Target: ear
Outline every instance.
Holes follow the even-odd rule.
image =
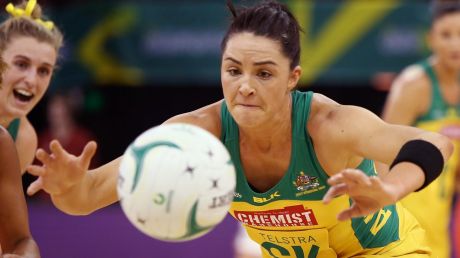
[[[297,86],[297,84],[301,77],[302,72],[302,68],[300,66],[296,66],[291,72],[289,77],[288,86],[288,90],[291,91]]]

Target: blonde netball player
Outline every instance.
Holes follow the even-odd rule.
[[[25,171],[26,166],[32,162],[37,145],[37,138],[35,130],[27,118],[27,114],[31,111],[42,98],[48,87],[57,61],[59,50],[62,45],[62,35],[58,28],[50,22],[41,20],[41,9],[35,0],[31,0],[16,6],[12,4],[7,5],[7,9],[11,17],[0,24],[0,47],[4,49],[2,57],[8,68],[4,71],[2,88],[0,92],[0,125],[8,129],[15,142],[19,156],[21,172]]]
[[[0,242],[3,257],[39,257],[39,251],[29,231],[27,211],[21,183],[21,172],[25,172],[25,167],[32,162],[36,148],[37,140],[35,130],[28,120],[27,115],[39,101],[48,87],[62,42],[62,36],[58,29],[50,22],[41,20],[41,10],[34,0],[16,6],[9,4],[6,9],[12,16],[0,24],[0,47],[3,51],[1,56],[6,66],[2,74],[3,81],[0,91]]]
[[[425,233],[410,214],[394,203],[411,192],[425,187],[438,176],[452,151],[452,145],[446,136],[416,128],[387,124],[368,111],[358,107],[341,105],[326,97],[312,92],[302,93],[294,90],[302,71],[299,65],[300,48],[298,23],[285,6],[273,1],[266,2],[236,11],[229,1],[234,18],[222,42],[221,80],[225,99],[189,113],[181,114],[170,119],[166,123],[183,122],[200,126],[221,139],[230,152],[237,171],[237,188],[230,213],[244,225],[250,237],[260,245],[264,257],[369,257],[376,255],[388,257],[429,257],[430,252],[423,242]],[[90,143],[79,157],[68,155],[58,142],[51,142],[51,155],[40,149],[36,155],[44,166],[30,166],[30,172],[40,177],[28,189],[30,195],[40,189],[47,191],[58,208],[70,214],[88,214],[117,200],[116,188],[119,158],[88,173],[87,168],[96,147],[95,143]],[[373,159],[392,165],[390,173],[377,178],[373,164]]]
[[[434,257],[450,257],[450,249],[449,224],[452,211],[452,204],[455,191],[455,178],[459,168],[460,110],[460,1],[441,1],[434,5],[432,24],[428,36],[429,44],[432,50],[432,56],[420,63],[410,66],[403,71],[395,81],[392,87],[384,109],[383,119],[390,123],[409,125],[413,125],[420,128],[441,133],[451,138],[454,142],[456,147],[453,156],[446,165],[441,175],[428,187],[403,199],[402,204],[415,216],[427,233],[428,241],[433,250]],[[430,211],[427,213],[427,205]]]

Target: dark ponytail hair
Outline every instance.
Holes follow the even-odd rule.
[[[432,2],[431,10],[432,24],[437,20],[447,15],[455,13],[460,13],[460,0],[436,0]]]
[[[245,32],[253,33],[258,36],[264,36],[273,40],[280,42],[284,55],[290,59],[290,68],[293,69],[299,64],[300,58],[300,35],[301,28],[296,19],[286,6],[273,0],[269,1],[265,1],[255,6],[247,8],[236,9],[233,4],[232,0],[227,0],[227,6],[233,16],[233,19],[222,41],[221,46],[222,53],[225,51],[228,41],[234,33],[235,34]]]

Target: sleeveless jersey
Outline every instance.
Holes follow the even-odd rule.
[[[237,172],[237,186],[230,212],[234,218],[243,223],[250,237],[260,245],[264,257],[306,257],[310,258],[361,257],[376,255],[383,255],[387,257],[415,253],[421,257],[428,257],[429,250],[424,244],[424,232],[413,217],[400,204],[387,206],[375,214],[341,222],[336,219],[337,214],[350,206],[351,200],[346,196],[337,197],[328,205],[323,204],[322,199],[329,188],[327,182],[328,176],[321,166],[314,152],[313,144],[306,128],[313,92],[304,93],[296,91],[292,93],[292,151],[289,167],[282,179],[268,191],[261,193],[253,191],[246,179],[239,152],[239,133],[237,125],[223,101],[221,112],[222,122],[222,140],[230,153]],[[365,160],[357,167],[370,176],[376,174],[373,161]]]
[[[433,69],[429,63],[425,60],[421,65],[430,79],[432,93],[430,108],[427,113],[417,119],[414,126],[427,130],[441,133],[451,138],[455,146],[453,154],[439,177],[427,187],[419,192],[413,193],[402,200],[402,204],[415,216],[421,225],[427,232],[427,241],[433,251],[434,257],[450,257],[449,223],[451,217],[452,205],[454,194],[456,169],[459,161],[460,117],[460,104],[452,106],[446,103],[441,94],[439,82]]]
[[[7,129],[14,141],[16,140],[18,134],[20,122],[20,119],[14,119],[10,124]]]

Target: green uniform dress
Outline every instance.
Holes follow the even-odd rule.
[[[223,102],[221,111],[222,123],[222,140],[230,153],[237,171],[237,186],[230,212],[234,218],[243,223],[250,237],[260,245],[264,257],[303,257],[307,258],[360,257],[373,257],[373,255],[415,257],[429,257],[430,250],[425,245],[424,231],[413,217],[400,204],[387,206],[375,214],[341,222],[336,219],[337,214],[350,206],[351,200],[346,196],[337,197],[328,205],[323,204],[322,199],[329,188],[327,182],[328,176],[321,166],[314,151],[313,144],[306,128],[313,92],[304,93],[296,91],[292,93],[293,106],[292,113],[292,153],[289,167],[282,179],[268,191],[261,193],[253,190],[246,179],[240,158],[238,126]],[[365,160],[357,167],[370,176],[376,175],[373,160]]]

